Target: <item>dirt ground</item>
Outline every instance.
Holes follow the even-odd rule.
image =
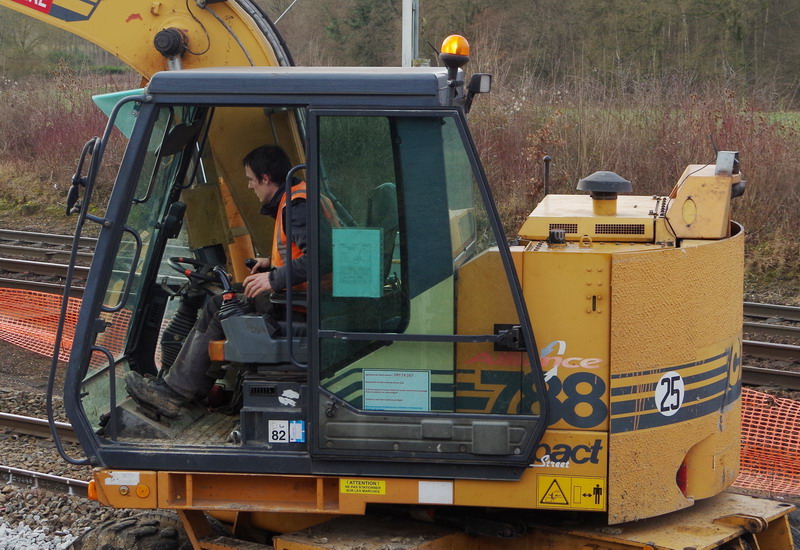
[[[3,381],[3,387],[13,389],[32,389],[45,391],[51,363],[51,359],[29,351],[10,343],[0,340],[0,377]],[[60,389],[63,382],[63,375],[66,365],[59,362],[56,381],[59,384],[57,394],[61,394]]]

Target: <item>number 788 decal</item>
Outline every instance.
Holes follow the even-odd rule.
[[[655,402],[658,412],[665,416],[672,416],[679,410],[682,405],[684,398],[684,383],[682,377],[674,371],[670,371],[662,376],[656,387],[655,394]]]

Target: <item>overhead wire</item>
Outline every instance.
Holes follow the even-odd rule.
[[[284,11],[275,21],[274,23],[277,24],[295,4],[298,0],[293,0],[293,1]]]
[[[228,32],[234,40],[235,40],[246,57],[248,61],[251,66],[255,66],[255,64],[247,49],[236,34],[226,22],[218,15],[207,5],[205,9],[222,25]]]

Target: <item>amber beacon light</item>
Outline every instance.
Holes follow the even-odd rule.
[[[459,69],[469,61],[469,43],[465,37],[455,34],[449,36],[443,41],[439,57],[448,69],[448,77],[451,81],[456,79]]]
[[[465,37],[455,34],[449,36],[442,42],[441,53],[445,54],[463,56],[469,57],[469,43]]]

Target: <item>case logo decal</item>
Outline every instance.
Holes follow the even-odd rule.
[[[602,439],[596,439],[591,446],[582,444],[573,446],[567,444],[561,443],[551,446],[546,443],[540,443],[536,450],[533,467],[569,468],[571,463],[580,464],[590,463],[598,465],[600,452],[603,448]]]
[[[696,419],[711,414],[720,415],[741,398],[741,341],[737,339],[734,343],[707,357],[683,364],[643,370],[632,373],[612,374],[611,403],[611,434],[659,427]]]

